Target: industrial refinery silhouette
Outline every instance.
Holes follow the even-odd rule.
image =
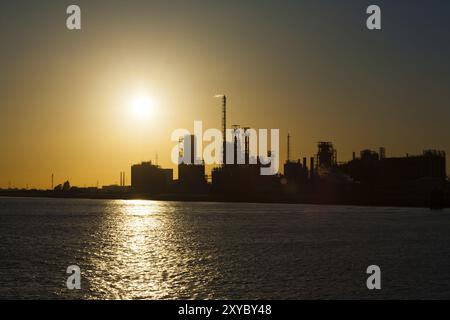
[[[69,181],[54,187],[52,174],[52,190],[22,190],[11,188],[0,190],[0,195],[129,199],[131,198],[166,200],[201,201],[272,202],[334,204],[398,206],[427,206],[437,209],[450,206],[450,189],[446,169],[446,155],[444,151],[436,150],[426,150],[420,155],[407,155],[403,157],[389,157],[382,146],[378,151],[363,150],[357,155],[354,151],[351,161],[339,162],[336,149],[331,141],[317,142],[317,154],[299,159],[292,158],[291,145],[292,136],[287,134],[287,153],[283,171],[274,175],[260,175],[260,168],[268,165],[251,156],[248,136],[235,134],[230,142],[224,139],[222,150],[223,160],[221,164],[213,168],[208,176],[204,161],[198,158],[195,135],[188,135],[180,139],[180,149],[178,169],[178,179],[174,179],[173,169],[164,168],[151,161],[131,165],[131,184],[126,184],[126,171],[120,172],[120,181],[118,185],[84,188],[70,186]],[[224,137],[227,129],[227,96],[220,95],[222,103],[222,130]],[[234,132],[245,131],[250,127],[233,126]],[[227,150],[232,150],[233,161],[227,163]]]

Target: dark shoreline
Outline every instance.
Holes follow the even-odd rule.
[[[0,197],[33,198],[75,199],[98,200],[146,200],[163,201],[186,202],[207,202],[230,203],[256,203],[322,205],[362,206],[363,207],[399,207],[422,208],[430,208],[430,203],[426,198],[418,199],[409,198],[395,199],[385,199],[373,197],[362,199],[356,199],[351,197],[345,198],[337,198],[321,197],[317,195],[310,194],[302,197],[297,197],[265,194],[257,195],[229,195],[205,194],[194,195],[190,194],[169,194],[151,195],[139,194],[130,192],[110,193],[101,192],[95,193],[63,192],[59,192],[39,190],[22,190],[4,191],[0,191]],[[450,200],[446,198],[440,209],[450,208]]]

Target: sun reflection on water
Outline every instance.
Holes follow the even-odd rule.
[[[161,212],[161,203],[156,201],[142,200],[118,200],[113,203],[123,208],[123,213],[127,215],[133,215],[146,216],[159,213]]]
[[[87,277],[86,282],[88,294],[85,298],[136,299],[186,299],[198,297],[199,292],[203,293],[201,297],[206,298],[213,298],[209,294],[205,294],[209,281],[217,279],[218,271],[215,265],[217,254],[215,247],[207,246],[201,238],[208,235],[200,233],[196,226],[198,222],[196,216],[186,215],[186,208],[174,203],[166,202],[139,200],[107,201],[91,243],[87,246],[86,257],[89,265],[85,266]]]
[[[95,287],[94,291],[106,293],[112,298],[130,299],[135,298],[154,298],[157,294],[161,294],[163,288],[161,270],[158,266],[160,264],[158,257],[170,255],[166,250],[165,246],[159,245],[161,235],[165,227],[160,217],[166,210],[163,204],[153,201],[131,200],[123,200],[119,201],[112,201],[105,211],[106,215],[101,234],[104,245],[101,254],[93,261],[94,269],[103,271],[101,277],[93,277],[91,285]]]

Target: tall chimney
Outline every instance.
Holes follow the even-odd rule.
[[[227,146],[226,139],[226,123],[227,109],[226,111],[227,105],[227,99],[226,95],[223,95],[222,112],[222,124],[223,144],[223,164],[225,167],[226,163],[226,144]]]
[[[291,138],[290,134],[288,134],[287,139],[287,162],[290,162],[291,155],[290,144],[290,138]]]
[[[195,164],[196,144],[195,146],[195,135],[191,135],[190,138],[190,153],[191,151],[190,158],[190,163],[191,165]]]
[[[250,147],[249,142],[250,144],[248,133],[247,135],[247,130],[250,128],[244,128],[244,146],[245,152],[244,150],[245,156],[245,164],[250,164],[249,154],[250,152]]]
[[[234,136],[233,140],[234,140],[233,146],[234,150],[234,157],[233,162],[236,166],[238,163],[238,138],[235,130],[234,132]]]
[[[311,157],[310,160],[310,178],[314,178],[315,174],[315,164],[314,157]]]

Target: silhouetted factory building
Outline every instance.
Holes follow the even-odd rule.
[[[279,176],[269,176],[261,174],[261,168],[270,166],[270,164],[262,164],[258,157],[255,158],[250,155],[250,149],[249,138],[246,134],[241,135],[242,131],[245,132],[248,128],[241,129],[236,125],[234,133],[233,142],[228,142],[224,145],[228,146],[227,156],[226,157],[230,163],[224,163],[221,167],[212,169],[212,189],[214,193],[236,194],[265,193],[274,192],[279,189]],[[267,156],[270,157],[270,151]]]
[[[139,193],[158,194],[170,191],[170,185],[173,179],[173,169],[164,169],[156,165],[153,165],[151,161],[149,162],[143,162],[140,164],[133,165],[131,168],[131,183],[133,191]]]
[[[310,159],[309,169],[306,165],[308,159],[304,158],[302,164],[300,160],[294,161],[290,161],[290,153],[289,136],[288,138],[288,159],[284,166],[284,182],[287,184],[294,184],[299,185],[313,182],[317,180],[322,182],[331,181],[339,181],[343,183],[349,183],[354,182],[372,185],[395,184],[401,184],[425,179],[431,184],[446,180],[447,176],[446,169],[446,156],[444,151],[430,150],[424,151],[422,155],[401,157],[395,157],[387,158],[385,148],[380,148],[379,152],[373,151],[368,149],[361,151],[360,155],[357,159],[355,152],[352,160],[338,165],[337,158],[337,152],[331,142],[318,142],[318,151],[315,157]]]
[[[363,183],[377,184],[394,183],[408,182],[426,178],[431,179],[444,181],[446,178],[446,157],[445,152],[434,150],[425,150],[422,155],[400,157],[386,158],[384,152],[382,148],[380,153],[369,150],[362,150],[359,158],[354,157],[353,160],[340,166],[340,169],[351,177],[355,181]]]
[[[284,165],[284,174],[262,175],[262,168],[272,166],[255,154],[257,150],[249,150],[253,130],[235,125],[231,142],[224,139],[222,146],[222,164],[211,171],[212,183],[208,184],[204,162],[197,153],[197,138],[193,135],[189,135],[180,140],[180,149],[178,169],[178,180],[173,183],[173,169],[164,169],[149,162],[133,165],[131,171],[132,192],[150,194],[179,193],[204,196],[211,192],[214,200],[222,195],[229,200],[267,199],[322,202],[345,201],[353,203],[375,203],[379,200],[383,203],[412,203],[417,199],[423,203],[428,197],[430,189],[423,191],[424,184],[434,190],[447,179],[446,170],[446,156],[444,151],[426,150],[422,155],[391,158],[386,157],[386,152],[383,147],[377,152],[370,150],[362,150],[359,158],[353,152],[353,159],[345,163],[338,164],[336,150],[331,142],[319,142],[317,154],[309,158],[305,157],[301,160],[291,161],[290,152],[290,135],[288,135],[287,160]],[[216,95],[222,98],[222,131],[224,138],[226,131],[227,99],[225,95]],[[271,160],[270,150],[267,155]]]
[[[322,168],[331,168],[336,166],[337,162],[337,152],[334,148],[332,143],[330,142],[319,142],[318,144],[317,163],[317,167]]]
[[[305,184],[308,180],[309,177],[307,165],[307,158],[303,158],[303,164],[300,159],[296,161],[291,161],[291,137],[288,133],[287,140],[287,159],[284,165],[284,176],[285,180],[283,180],[283,184],[290,185],[295,184],[293,185]]]
[[[438,186],[447,179],[446,166],[446,155],[444,151],[430,150],[424,151],[422,155],[399,157],[386,157],[384,147],[380,151],[362,150],[359,157],[353,154],[353,159],[345,163],[337,164],[336,150],[330,142],[318,142],[318,153],[310,159],[309,167],[307,167],[308,160],[305,156],[302,160],[291,161],[289,151],[288,158],[284,165],[284,175],[275,175],[267,176],[261,174],[261,168],[269,165],[263,165],[259,158],[251,158],[249,152],[249,144],[243,141],[244,151],[241,152],[240,142],[235,138],[233,142],[229,142],[229,158],[233,159],[235,163],[224,164],[212,170],[212,185],[208,186],[204,162],[196,157],[196,147],[195,136],[188,136],[184,138],[181,156],[182,160],[178,167],[179,177],[177,184],[173,184],[173,169],[164,169],[149,162],[133,165],[131,169],[131,178],[132,190],[137,193],[157,194],[175,192],[180,192],[192,194],[205,194],[209,192],[239,195],[240,194],[274,194],[285,191],[310,192],[312,187],[336,182],[351,185],[363,184],[369,186],[390,186],[414,183],[429,187]]]
[[[319,175],[325,171],[327,172],[337,166],[337,153],[331,142],[318,142],[318,152],[315,156],[310,158],[309,165],[309,169],[307,166],[307,158],[304,156],[302,163],[299,159],[295,162],[290,160],[290,136],[288,136],[288,158],[284,166],[284,176],[286,179],[288,184],[290,183],[303,184],[314,179],[319,177]]]
[[[306,165],[306,158],[303,159],[303,165],[298,159],[297,162],[296,162],[288,160],[284,165],[284,176],[286,179],[286,183],[288,184],[292,183],[297,184],[303,184],[307,182],[308,180],[308,169]]]
[[[262,177],[260,174],[260,167],[257,165],[250,165],[230,164],[219,168],[214,168],[212,172],[212,183],[213,191],[225,193],[250,193],[259,191]]]
[[[196,139],[195,135],[190,135],[183,138],[183,146],[178,167],[178,181],[179,191],[188,191],[192,193],[198,193],[205,192],[207,187],[207,177],[206,179],[204,160],[196,158],[196,154],[197,148],[196,143]]]

